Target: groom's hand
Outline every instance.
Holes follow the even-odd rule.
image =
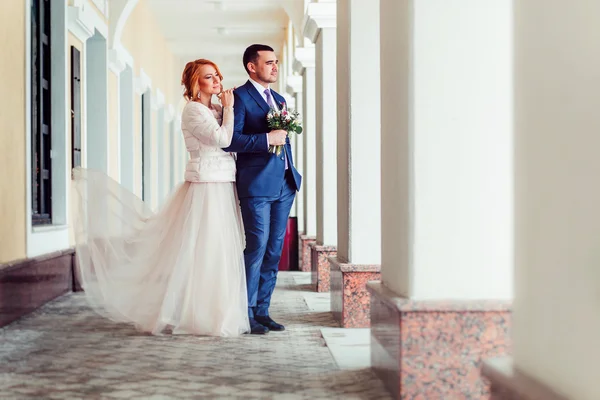
[[[269,131],[268,137],[269,145],[277,146],[280,145],[284,145],[286,142],[287,132],[284,130],[274,130],[270,132]]]

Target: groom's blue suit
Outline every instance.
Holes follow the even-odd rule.
[[[246,247],[244,253],[248,295],[249,317],[268,316],[271,296],[275,286],[288,218],[295,195],[301,184],[301,177],[294,167],[291,147],[288,138],[280,157],[268,152],[268,143],[267,134],[270,130],[267,124],[266,116],[269,110],[269,105],[249,80],[247,83],[234,91],[234,131],[231,145],[225,151],[237,152],[237,168],[236,183],[246,235]],[[277,92],[271,91],[273,98],[279,107],[286,102]]]

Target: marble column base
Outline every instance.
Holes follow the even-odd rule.
[[[371,357],[372,367],[395,399],[491,399],[490,383],[481,376],[482,360],[507,355],[510,347],[509,329],[511,321],[511,312],[508,303],[489,301],[417,301],[400,297],[379,282],[368,282],[367,287],[371,295]]]
[[[316,238],[312,236],[300,235],[299,251],[299,270],[305,272],[311,272],[311,245],[316,243]]]
[[[69,249],[29,259],[20,260],[0,265],[0,327],[4,326],[33,311],[55,298],[71,291],[73,286],[73,250]]]
[[[367,282],[380,280],[381,265],[362,265],[345,263],[337,257],[329,257],[330,268],[331,296],[331,309],[335,318],[343,328],[366,328],[370,327],[370,295],[366,286]]]
[[[317,292],[328,292],[330,289],[330,268],[328,258],[337,256],[337,248],[334,246],[325,246],[314,243],[311,246],[311,282]]]
[[[568,398],[558,394],[548,387],[524,373],[518,370],[514,365],[511,357],[501,357],[492,359],[486,360],[482,368],[482,373],[491,383],[491,400],[529,400],[533,399],[556,400],[568,400]]]

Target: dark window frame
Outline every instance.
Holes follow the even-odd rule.
[[[51,29],[50,0],[31,0],[31,132],[32,220],[32,225],[47,225],[52,224],[52,141],[51,118]]]
[[[72,166],[73,168],[81,166],[81,119],[81,53],[75,46],[71,46],[71,135],[71,148]]]

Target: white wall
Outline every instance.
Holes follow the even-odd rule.
[[[599,370],[600,348],[597,341],[600,336],[600,174],[600,49],[598,45],[600,2],[565,2],[557,0],[529,0],[515,3],[515,86],[516,228],[516,273],[513,334],[515,363],[519,368],[570,398],[580,400],[600,400]]]

